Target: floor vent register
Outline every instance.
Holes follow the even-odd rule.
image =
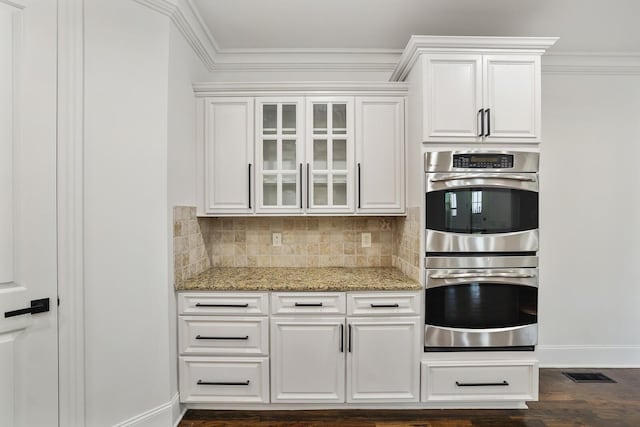
[[[577,383],[615,383],[617,382],[601,373],[597,372],[580,373],[570,372],[561,372],[568,378]]]

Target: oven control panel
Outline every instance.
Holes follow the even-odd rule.
[[[457,168],[472,169],[476,168],[481,169],[493,169],[514,168],[514,156],[511,154],[505,154],[489,153],[485,154],[481,153],[467,153],[463,154],[453,154],[453,168]]]

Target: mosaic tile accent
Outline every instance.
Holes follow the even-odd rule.
[[[419,280],[420,239],[420,207],[407,208],[407,216],[396,218],[394,233],[393,266],[399,269],[410,278],[417,281]]]
[[[174,277],[176,288],[185,281],[209,269],[211,265],[196,215],[196,207],[176,206],[173,210],[173,229],[174,263]]]

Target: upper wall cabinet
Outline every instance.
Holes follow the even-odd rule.
[[[409,96],[413,120],[411,127],[421,134],[422,141],[446,143],[453,142],[535,143],[541,141],[541,55],[556,42],[557,38],[464,37],[412,36],[403,53],[391,77],[392,81],[409,81],[412,87]]]
[[[203,180],[198,180],[201,187],[198,192],[202,200],[203,210],[205,214],[248,213],[253,212],[253,198],[252,189],[253,185],[254,113],[254,99],[245,97],[204,98],[198,102],[199,118],[198,132],[203,143],[198,146],[199,157],[205,161],[198,163]]]

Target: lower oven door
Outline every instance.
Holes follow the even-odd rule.
[[[511,268],[504,269],[428,269],[426,273],[425,308],[425,349],[519,347],[533,346],[537,344],[537,322],[538,272],[537,268]]]

